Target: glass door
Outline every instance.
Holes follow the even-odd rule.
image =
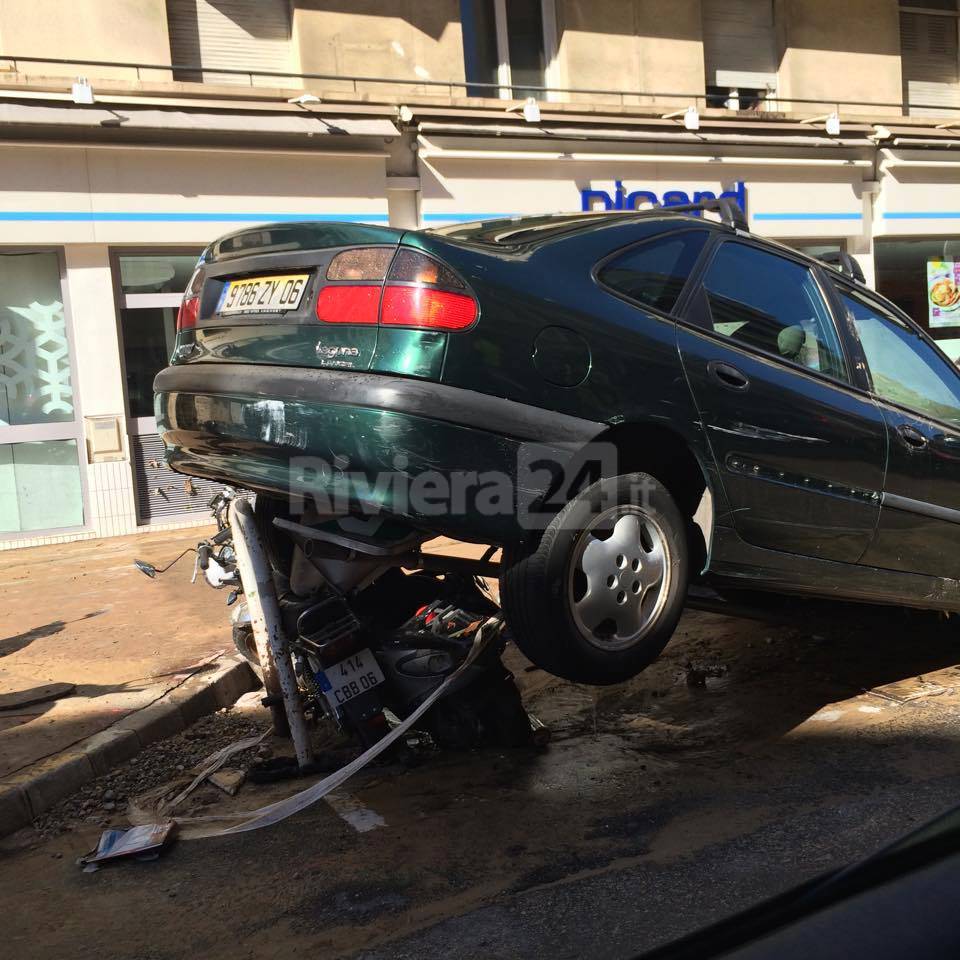
[[[85,476],[81,462],[82,424],[76,400],[70,334],[64,302],[64,266],[58,251],[9,249],[0,250],[0,539],[13,539],[39,532],[62,532],[84,525]]]
[[[125,381],[130,431],[132,435],[157,434],[153,412],[153,381],[157,373],[167,365],[174,346],[177,314],[183,294],[201,250],[166,252],[116,252],[114,273],[118,280]]]
[[[156,374],[168,364],[175,343],[176,317],[183,293],[196,265],[201,249],[118,250],[113,253],[113,268],[118,297],[128,426],[139,523],[149,523],[204,511],[218,485],[181,476],[166,468],[162,441],[158,434],[153,409],[153,382]]]

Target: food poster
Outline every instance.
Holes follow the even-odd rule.
[[[929,260],[927,264],[927,290],[930,328],[960,326],[960,260]]]

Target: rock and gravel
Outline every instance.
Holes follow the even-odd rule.
[[[100,826],[127,825],[124,816],[129,800],[161,785],[182,779],[214,752],[238,740],[262,734],[270,724],[265,712],[261,718],[249,711],[226,708],[199,720],[184,732],[149,746],[131,760],[89,783],[79,791],[56,806],[36,822],[35,828],[43,838],[53,837],[82,823]],[[230,760],[230,767],[246,768],[255,758],[264,758],[270,755],[271,747],[266,743],[233,755]],[[219,793],[215,788],[200,786],[196,798],[199,803],[214,801]]]

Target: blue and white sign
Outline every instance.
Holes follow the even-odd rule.
[[[734,202],[749,216],[751,228],[765,236],[794,240],[857,236],[864,231],[864,204],[871,200],[862,189],[864,171],[856,166],[793,166],[784,164],[753,174],[748,157],[741,164],[735,159],[711,167],[665,162],[644,166],[612,160],[605,154],[603,160],[544,160],[543,164],[530,163],[530,158],[502,163],[435,158],[421,164],[423,220],[429,225],[570,211],[628,211],[639,208],[693,205],[708,199],[724,198]]]
[[[717,193],[712,190],[694,190],[668,189],[659,195],[655,191],[647,189],[627,190],[621,180],[615,180],[613,193],[603,190],[581,189],[581,210],[586,211],[598,209],[598,202],[607,210],[628,210],[635,209],[642,204],[647,204],[666,207],[697,203],[705,199],[718,199]],[[747,209],[746,183],[738,180],[731,190],[721,192],[718,196],[735,200],[746,215]]]

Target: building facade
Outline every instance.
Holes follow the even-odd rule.
[[[211,486],[167,471],[152,415],[152,379],[168,358],[181,293],[205,244],[231,229],[277,220],[345,220],[417,228],[475,219],[560,211],[681,203],[726,193],[744,207],[752,230],[815,254],[843,248],[859,261],[867,280],[928,328],[952,360],[960,358],[960,312],[930,302],[930,285],[946,276],[960,280],[960,9],[956,0],[848,0],[449,0],[396,2],[313,0],[0,0],[0,548],[203,522]]]

